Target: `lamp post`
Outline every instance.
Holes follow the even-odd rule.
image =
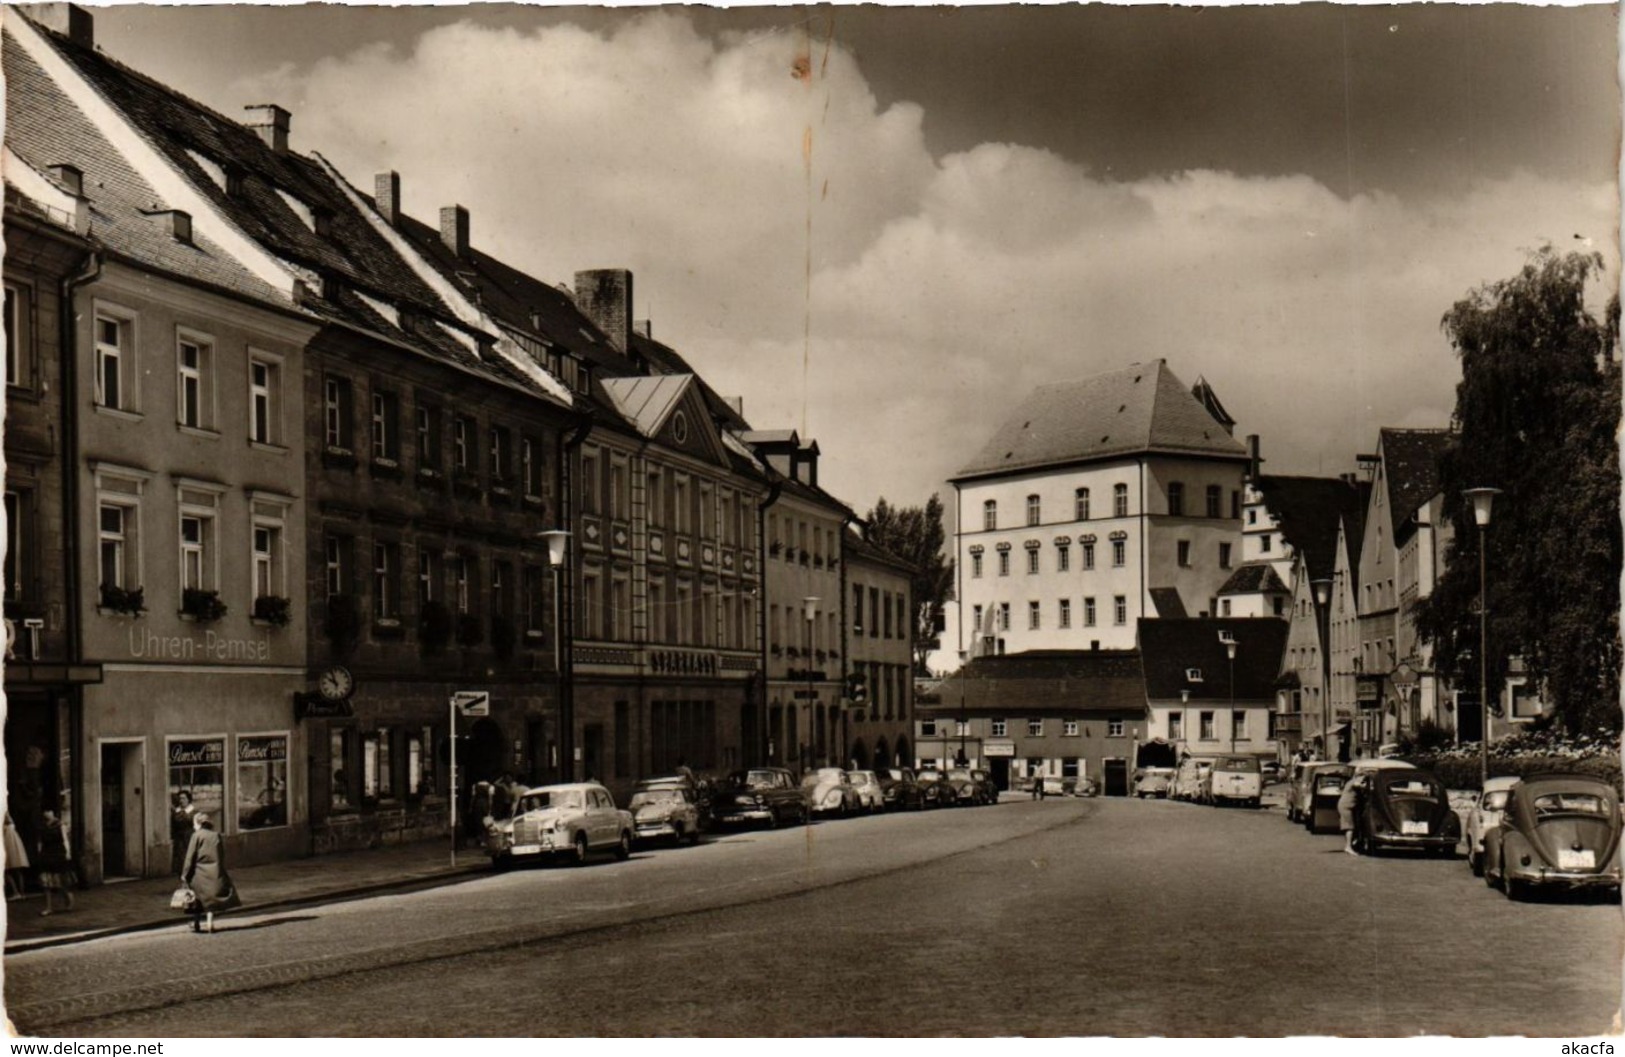
[[[1478,529],[1479,547],[1480,594],[1479,599],[1480,647],[1479,651],[1480,683],[1479,689],[1481,722],[1480,752],[1481,788],[1488,778],[1489,702],[1487,671],[1487,598],[1486,541],[1487,529],[1490,523],[1494,496],[1501,494],[1501,490],[1493,487],[1480,487],[1464,490],[1463,495],[1472,503],[1474,519]]]
[[[817,606],[820,600],[817,596],[806,596],[803,600],[803,612],[806,630],[805,643],[806,673],[808,688],[808,716],[807,727],[810,733],[816,734],[817,730],[813,724],[816,702],[816,692],[812,665],[813,637],[814,622],[817,614]],[[801,762],[803,771],[805,771],[807,762],[803,751]]]
[[[1330,644],[1330,604],[1332,581],[1329,577],[1310,581],[1319,608],[1321,620],[1321,659],[1322,665],[1321,710],[1322,714],[1321,737],[1323,759],[1328,761],[1332,759],[1330,736],[1331,655]]]
[[[1189,740],[1185,735],[1186,726],[1186,721],[1188,717],[1188,706],[1191,692],[1189,688],[1180,689],[1181,701],[1181,711],[1180,715],[1181,723],[1181,736],[1179,741],[1187,744]]]
[[[1226,649],[1229,666],[1229,713],[1227,720],[1229,733],[1228,742],[1232,755],[1235,751],[1235,725],[1234,721],[1235,703],[1234,663],[1237,651],[1237,641],[1227,633],[1221,632],[1220,639]]]
[[[553,658],[558,686],[560,731],[559,740],[562,770],[568,775],[567,780],[574,780],[575,774],[573,763],[574,744],[573,717],[573,702],[563,666],[561,645],[565,632],[561,603],[561,586],[571,532],[557,528],[539,533],[538,537],[546,543],[553,582]]]

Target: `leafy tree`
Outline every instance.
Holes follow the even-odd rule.
[[[1441,458],[1440,479],[1454,536],[1439,585],[1417,610],[1419,632],[1435,645],[1436,664],[1462,687],[1478,687],[1479,534],[1462,490],[1480,486],[1500,487],[1487,537],[1489,681],[1492,696],[1504,682],[1507,656],[1521,655],[1560,723],[1575,733],[1619,729],[1621,522],[1619,452],[1616,439],[1621,417],[1618,297],[1613,297],[1601,319],[1585,306],[1587,286],[1601,277],[1603,262],[1598,254],[1558,254],[1547,246],[1533,254],[1517,276],[1478,288],[1450,309],[1441,324],[1463,362],[1455,413],[1456,440]]]
[[[911,582],[911,593],[914,603],[914,623],[912,641],[915,675],[928,675],[927,658],[940,644],[938,629],[953,580],[953,562],[944,556],[945,531],[943,525],[943,506],[938,495],[934,492],[924,507],[893,507],[883,496],[866,518],[869,524],[868,540],[913,565],[916,571]]]

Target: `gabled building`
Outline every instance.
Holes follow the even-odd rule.
[[[1287,622],[1275,619],[1219,618],[1173,619],[1143,619],[1138,626],[1148,720],[1147,733],[1172,745],[1178,756],[1209,758],[1225,755],[1243,755],[1272,760],[1279,755],[1275,729],[1277,674],[1288,631]]]
[[[957,596],[960,653],[969,657],[1047,649],[1131,649],[1141,617],[1210,615],[1218,608],[1220,588],[1240,561],[1241,490],[1249,453],[1231,434],[1232,423],[1205,382],[1193,394],[1160,359],[1080,380],[1040,386],[953,479],[957,505]]]
[[[848,528],[842,535],[842,573],[846,588],[844,664],[846,675],[848,729],[847,757],[861,769],[911,766],[914,698],[912,635],[912,565],[868,540],[861,532]]]

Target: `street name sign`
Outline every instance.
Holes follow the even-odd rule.
[[[459,691],[453,693],[452,704],[462,715],[482,717],[489,716],[490,712],[490,693],[483,691]]]

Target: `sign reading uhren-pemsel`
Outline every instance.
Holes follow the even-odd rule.
[[[206,630],[201,639],[190,635],[161,635],[132,625],[128,632],[128,644],[130,656],[136,658],[175,661],[266,662],[272,658],[269,639],[252,639],[223,636],[212,630]]]

